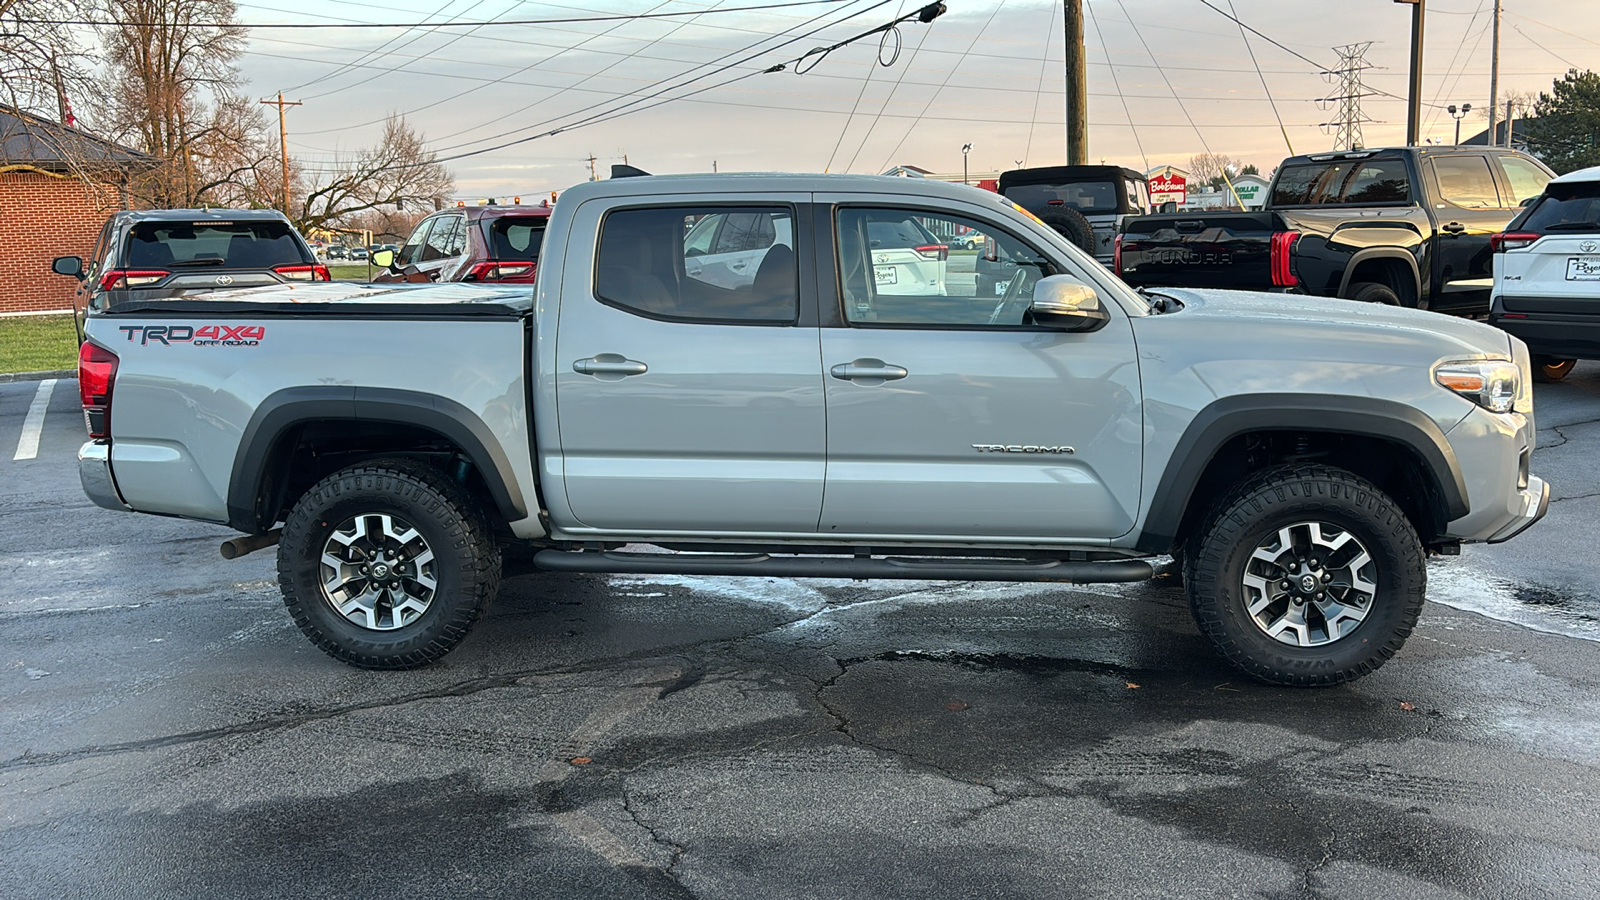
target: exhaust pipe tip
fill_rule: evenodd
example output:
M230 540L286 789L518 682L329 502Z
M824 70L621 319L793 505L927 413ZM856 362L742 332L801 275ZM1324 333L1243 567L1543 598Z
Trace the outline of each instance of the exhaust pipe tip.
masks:
M281 537L281 528L263 534L255 535L247 535L231 539L222 543L219 549L222 557L228 560L235 559L264 548L276 545Z

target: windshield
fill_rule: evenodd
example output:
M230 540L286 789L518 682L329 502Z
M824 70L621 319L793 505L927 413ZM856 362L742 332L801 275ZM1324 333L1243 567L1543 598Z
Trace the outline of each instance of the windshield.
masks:
M1054 184L1042 184L1020 185L1008 187L1006 197L1021 206L1037 214L1052 208L1067 206L1084 213L1118 213L1120 208L1118 183L1113 181L1089 181Z
M134 226L129 237L125 266L131 268L200 267L238 269L264 269L284 265L302 265L315 263L295 238L288 223L280 221L252 222L142 222Z
M547 217L506 217L493 219L490 229L495 260L536 260L539 256L542 239L547 221Z
M1519 217L1520 222L1513 222L1507 229L1528 232L1594 230L1600 230L1600 183L1575 183L1577 184L1550 185L1547 193Z

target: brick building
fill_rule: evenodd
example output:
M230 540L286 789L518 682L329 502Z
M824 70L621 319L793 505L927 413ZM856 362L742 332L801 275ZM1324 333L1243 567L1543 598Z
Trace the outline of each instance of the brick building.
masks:
M124 205L127 172L148 165L149 156L10 107L0 106L0 249L0 313L71 309L77 282L49 271L52 258L67 255L91 256L100 229L110 211Z

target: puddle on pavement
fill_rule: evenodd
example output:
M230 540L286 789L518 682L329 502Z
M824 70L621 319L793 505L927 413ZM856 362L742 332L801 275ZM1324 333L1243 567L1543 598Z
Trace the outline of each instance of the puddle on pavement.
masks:
M1456 609L1477 613L1498 620L1542 632L1600 642L1600 596L1560 587L1530 583L1515 583L1489 575L1460 560L1434 560L1429 567L1428 599Z

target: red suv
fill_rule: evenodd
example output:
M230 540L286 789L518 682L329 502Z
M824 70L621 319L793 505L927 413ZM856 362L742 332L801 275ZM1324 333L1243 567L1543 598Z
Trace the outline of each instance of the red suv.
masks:
M430 214L418 224L390 266L372 280L379 282L461 281L472 282L533 283L542 239L551 209L545 206L517 206L487 205L451 208Z

